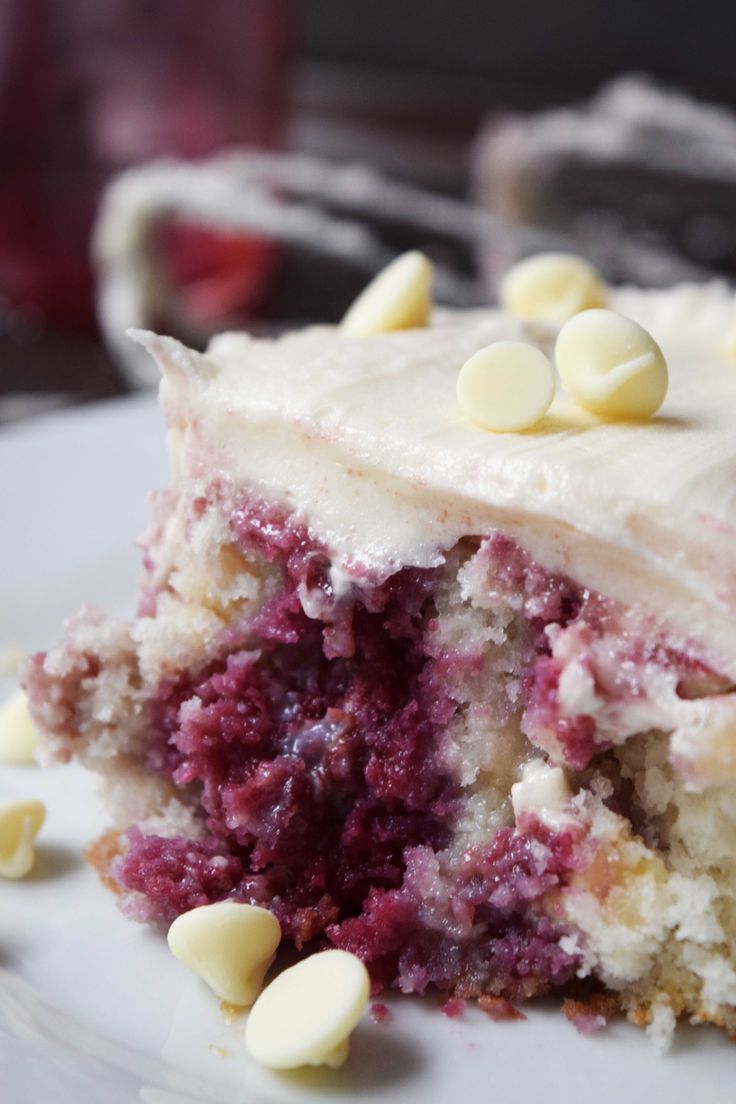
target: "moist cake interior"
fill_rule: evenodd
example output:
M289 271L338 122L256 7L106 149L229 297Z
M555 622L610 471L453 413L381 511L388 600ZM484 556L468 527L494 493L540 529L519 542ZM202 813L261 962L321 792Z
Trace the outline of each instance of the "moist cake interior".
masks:
M461 539L434 569L401 569L382 582L333 569L326 551L299 525L265 502L243 501L225 518L215 490L210 501L189 502L190 549L162 586L151 547L139 621L126 625L87 611L70 624L64 650L37 658L30 679L33 697L61 757L75 753L106 777L122 828L95 852L101 871L132 917L166 925L184 910L227 897L269 906L297 948L317 939L354 951L369 964L375 984L423 993L430 985L466 998L489 994L522 1000L581 977L594 977L619 994L634 1019L669 1023L683 1009L730 1024L734 976L723 952L736 932L733 855L736 802L720 793L689 793L668 760L670 718L723 693L728 683L694 654L672 647L624 608L564 576L547 573L515 542L498 532ZM186 633L206 633L217 627L219 656L151 687L145 677L151 651L187 647ZM165 494L158 510L178 508Z

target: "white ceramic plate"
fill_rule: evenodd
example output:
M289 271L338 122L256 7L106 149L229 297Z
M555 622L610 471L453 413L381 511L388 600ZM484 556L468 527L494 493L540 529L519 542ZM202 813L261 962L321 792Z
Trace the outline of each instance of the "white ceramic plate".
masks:
M242 1023L226 1024L215 999L169 955L161 936L125 920L82 858L83 848L106 824L95 798L93 780L75 766L50 769L0 767L0 796L39 795L49 806L34 873L25 882L0 884L0 1101L4 1104L190 1104L202 1101L285 1104L401 1102L407 1104L558 1102L593 1101L597 1104L635 1104L657 1098L675 1104L701 1097L714 1104L736 1100L736 1049L715 1029L683 1029L671 1054L661 1059L642 1034L623 1022L592 1038L580 1037L552 1005L531 1010L526 1023L493 1024L474 1007L452 1022L439 1013L433 1000L391 999L393 1021L380 1027L366 1018L354 1035L350 1061L342 1071L315 1070L289 1076L268 1074L248 1061L242 1047ZM145 525L145 492L165 479L162 431L153 399L142 397L41 418L0 435L0 648L13 642L28 652L47 645L58 635L61 621L85 599L123 613L131 606L139 559L132 538Z

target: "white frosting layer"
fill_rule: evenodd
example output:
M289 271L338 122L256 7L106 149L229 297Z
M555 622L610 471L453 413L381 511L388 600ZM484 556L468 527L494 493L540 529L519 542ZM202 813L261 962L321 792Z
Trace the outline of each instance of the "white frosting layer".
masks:
M501 526L550 570L560 570L614 598L644 606L705 648L722 671L736 676L736 363L724 349L736 321L736 304L726 286L715 284L654 293L625 288L612 293L610 306L645 326L663 348L670 370L670 391L657 417L645 423L602 423L559 392L546 418L530 432L496 435L466 421L455 398L456 377L463 362L479 348L498 339L532 340L549 353L556 333L529 326L497 310L437 312L430 328L354 339L331 327L314 327L271 342L231 333L215 338L206 355L194 353L171 339L139 334L165 372L160 396L178 455L176 477L202 490L213 477L287 506L328 546L341 570L369 569L383 575L402 565L433 565L458 538Z

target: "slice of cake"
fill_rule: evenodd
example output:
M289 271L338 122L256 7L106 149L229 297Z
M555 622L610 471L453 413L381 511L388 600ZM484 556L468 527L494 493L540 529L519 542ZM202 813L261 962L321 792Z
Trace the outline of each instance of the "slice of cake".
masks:
M530 226L560 234L596 258L620 279L651 285L701 277L704 272L727 274L731 279L736 271L736 252L731 228L736 191L736 168L733 151L736 140L736 116L730 108L694 99L683 93L657 85L650 78L628 74L606 83L590 100L530 113L506 113L489 118L482 128L475 149L473 172L477 202L521 230ZM498 275L498 250L481 248L480 258L492 287ZM515 257L518 244L511 233L503 240L506 264Z
M546 416L527 432L489 433L466 416L456 397L457 372L480 350L507 340L550 353L558 327L496 310L434 313L426 323L426 268L413 264L413 293L384 325L365 303L341 327L316 327L272 341L224 333L201 355L168 338L138 333L160 367L171 470L171 485L154 496L152 525L143 538L145 574L136 618L124 622L87 607L67 624L63 645L28 661L23 681L53 759L76 758L104 777L114 828L91 849L92 859L131 917L165 926L186 909L226 898L267 906L298 949L313 940L353 951L368 964L375 986L520 1001L584 978L617 995L630 1017L664 1039L681 1013L736 1029L736 365L724 348L736 318L732 294L720 285L606 292L608 307L644 326L660 345L669 367L669 393L654 419L613 421L591 414L560 391Z

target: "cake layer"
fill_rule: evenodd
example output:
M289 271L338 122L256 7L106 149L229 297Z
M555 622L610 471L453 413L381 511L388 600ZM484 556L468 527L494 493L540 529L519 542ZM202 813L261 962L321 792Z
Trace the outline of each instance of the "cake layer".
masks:
M660 413L648 423L603 423L559 393L546 419L530 433L492 435L464 421L454 396L458 368L477 349L497 339L524 339L548 350L556 334L538 325L531 327L497 311L439 312L429 329L350 339L334 328L318 327L271 342L231 333L216 338L205 356L193 353L170 339L139 334L164 369L162 400L180 478L207 483L213 471L221 471L224 489L244 487L302 517L309 503L309 527L330 550L337 569L385 578L401 565L432 566L464 533L484 533L500 526L550 571L574 571L579 582L627 604L639 603L673 627L723 673L736 677L736 578L732 561L736 531L736 366L725 350L736 320L733 296L723 285L650 292L627 289L611 292L611 306L647 327L665 351L670 373L670 390Z
M503 533L464 537L437 568L402 568L380 584L363 581L338 596L330 586L331 563L325 549L278 509L248 500L227 515L214 483L207 498L182 498L188 541L172 545L165 524L151 550L154 571L167 567L166 579L146 595L143 615L127 625L88 610L69 624L64 645L31 661L25 675L33 709L59 758L75 755L104 776L116 831L92 849L93 860L129 915L163 925L189 909L224 898L268 906L297 948L320 938L357 953L368 963L375 983L421 993L430 985L467 997L493 995L522 1000L583 977L607 985L637 1021L672 1025L680 1012L735 1027L736 872L732 846L736 809L732 789L689 793L671 760L668 732L651 732L651 717L670 708L709 708L720 681L690 657L639 635L635 613L542 568ZM625 642L626 657L611 651L616 641ZM552 767L543 750L565 765Z
M369 965L375 983L421 993L430 985L462 996L524 999L583 978L614 991L630 1016L664 1034L681 1012L736 1029L736 798L736 591L734 587L734 393L724 346L734 310L729 292L717 286L660 293L612 292L614 306L650 328L667 355L672 381L665 406L650 423L604 424L580 412L561 395L536 430L521 434L489 434L462 420L454 394L458 369L472 352L498 338L524 338L547 348L555 335L493 311L438 315L431 327L361 340L324 326L271 342L224 334L204 356L156 335L138 335L161 363L172 485L154 498L154 521L144 540L146 573L137 616L126 623L87 609L68 623L63 644L28 661L24 676L32 708L55 758L76 757L105 776L114 831L93 850L93 860L132 916L164 925L193 907L229 897L270 908L296 947L322 940L355 952Z

